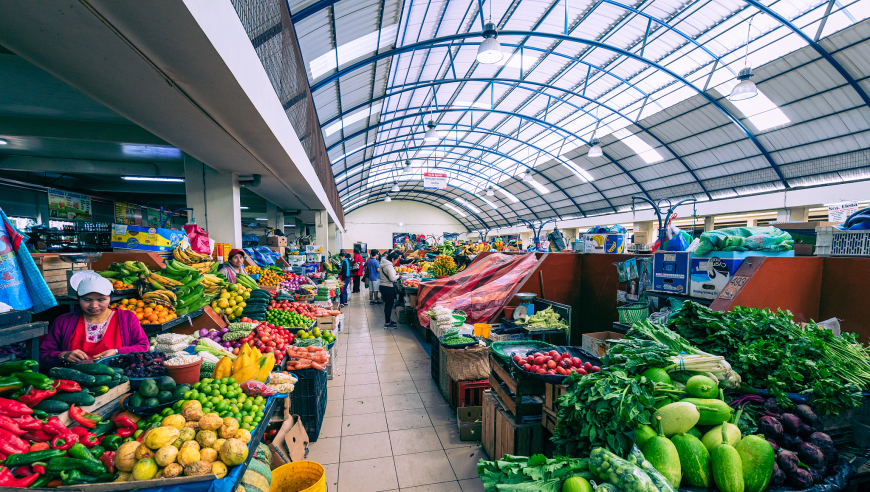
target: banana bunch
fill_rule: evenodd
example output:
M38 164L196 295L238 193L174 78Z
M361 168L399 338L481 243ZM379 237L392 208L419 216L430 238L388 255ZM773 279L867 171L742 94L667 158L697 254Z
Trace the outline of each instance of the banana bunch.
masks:
M174 279L167 276L161 275L155 272L151 272L147 279L150 284L152 289L157 290L164 290L168 288L180 286L184 284L179 280Z
M453 257L445 255L440 255L434 260L432 271L436 277L443 277L450 276L456 273L457 267Z
M227 283L215 274L208 273L203 275L201 284L204 288L206 294L214 294L220 291L221 287Z
M212 261L211 255L196 253L189 247L182 249L180 244L173 249L173 256L175 260L187 265L194 265Z
M434 263L430 262L426 261L427 262L423 262L421 268L421 272L426 272L428 271L432 268L433 264Z
M202 274L213 274L217 269L218 265L216 261L208 261L204 262L196 263L188 265L192 268L198 271Z
M166 307L174 308L177 301L176 293L168 290L163 289L159 290L155 290L146 292L141 295L142 301L151 302L162 305Z
M120 280L126 284L134 284L142 274L147 278L151 273L144 263L129 260L122 263L113 263L108 270L97 272L101 276L108 279L115 279Z

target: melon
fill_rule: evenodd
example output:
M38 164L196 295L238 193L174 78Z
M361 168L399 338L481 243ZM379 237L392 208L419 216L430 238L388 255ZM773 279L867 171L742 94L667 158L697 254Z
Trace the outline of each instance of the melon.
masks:
M658 435L651 438L641 447L643 453L646 460L650 462L654 468L660 472L674 488L678 488L680 484L682 477L680 458L675 445L664 434L662 430L661 417L657 417L657 426L659 430Z
M680 434L672 437L671 440L677 450L679 458L682 475L682 479L681 484L685 486L708 488L712 485L712 479L711 460L709 452L699 439L689 434Z

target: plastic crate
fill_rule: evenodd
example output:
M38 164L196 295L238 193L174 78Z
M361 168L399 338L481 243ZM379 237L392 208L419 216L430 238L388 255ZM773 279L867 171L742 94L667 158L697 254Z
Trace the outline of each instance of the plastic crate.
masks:
M815 255L820 256L870 256L870 231L866 230L860 231L842 231L832 226L816 227L816 244Z
M490 335L489 340L494 343L497 342L520 341L524 341L529 339L528 335L523 333L509 334L505 335L497 334L491 332Z
M327 379L325 370L311 369L290 371L298 380L293 391L289 396L290 404L290 413L299 415L302 423L308 435L310 442L315 442L318 437L325 413L327 401Z

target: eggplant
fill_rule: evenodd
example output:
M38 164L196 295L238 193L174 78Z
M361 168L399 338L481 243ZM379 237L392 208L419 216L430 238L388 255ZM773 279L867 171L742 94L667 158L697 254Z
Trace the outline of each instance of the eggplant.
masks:
M770 485L777 486L782 485L786 480L786 475L779 467L775 462L774 464L773 471L770 482Z
M801 424L801 419L796 415L789 413L785 413L781 415L780 422L785 433L797 434Z
M825 456L822 450L814 444L806 442L801 442L798 448L798 457L801 462L811 467L819 468L824 466L826 462Z
M780 447L774 440L770 439L766 439L771 445L773 447L774 451L779 451L780 449Z
M802 421L815 428L819 425L819 419L812 408L810 406L802 404L803 405L797 405L795 409L795 413Z
M791 475L794 471L798 469L799 460L796 454L788 450L782 449L776 455L776 463L783 472L787 475Z
M777 419L769 416L764 416L759 419L758 428L765 437L779 442L782 438L783 432L783 427Z
M810 426L805 423L801 422L800 428L798 430L798 434L801 438L805 440L809 439L811 435L816 431L812 426Z
M813 432L809 437L809 441L823 450L827 448L833 448L834 444L831 437L827 434L822 432Z
M797 468L793 473L789 473L787 483L792 487L799 489L803 489L811 487L813 484L813 478L810 472L803 468Z
M803 442L800 437L794 434L787 433L783 433L781 441L782 447L792 451L797 451L799 446Z
M782 409L780 408L775 398L768 398L764 403L764 409L772 413L779 414L783 413Z
M824 482L824 477L823 472L815 468L810 468L806 470L811 474L812 478L814 484L819 484Z

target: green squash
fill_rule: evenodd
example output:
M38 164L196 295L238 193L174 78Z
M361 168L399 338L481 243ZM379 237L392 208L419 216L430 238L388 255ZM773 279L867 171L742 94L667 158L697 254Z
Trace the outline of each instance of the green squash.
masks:
M741 457L735 448L728 443L727 429L723 425L720 429L722 436L722 443L711 452L711 456L712 470L715 483L718 489L722 492L744 492L744 483Z
M641 448L644 456L667 480L675 489L679 487L682 477L680 458L675 445L664 434L662 430L661 417L657 417L658 435L649 439Z
M775 453L770 443L760 436L750 435L742 439L735 447L741 461L744 486L744 492L762 492L768 486L774 469Z
M680 434L672 437L671 440L677 450L680 462L682 477L681 485L692 487L710 488L712 484L712 475L710 455L707 449L697 437L689 434Z

